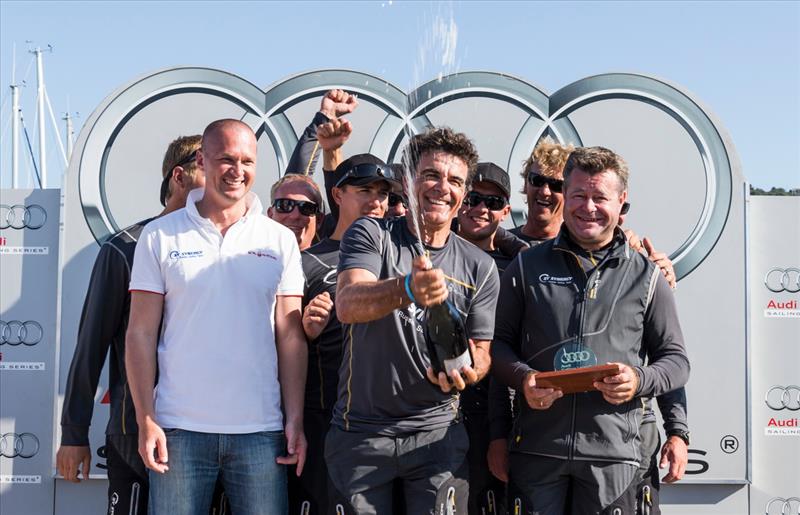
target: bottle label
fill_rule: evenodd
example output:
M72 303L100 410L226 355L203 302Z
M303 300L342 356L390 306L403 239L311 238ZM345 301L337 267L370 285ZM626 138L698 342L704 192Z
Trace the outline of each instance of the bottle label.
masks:
M447 374L449 376L452 370L458 370L460 371L462 367L468 366L472 366L472 361L469 350L468 348L465 352L455 358L443 360L444 367Z

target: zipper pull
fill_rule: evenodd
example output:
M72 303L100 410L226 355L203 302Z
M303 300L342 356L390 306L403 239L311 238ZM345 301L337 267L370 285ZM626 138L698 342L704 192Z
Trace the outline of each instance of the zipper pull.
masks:
M597 291L600 281L601 271L598 270L595 278L589 291L588 298L591 299L596 299L597 295Z

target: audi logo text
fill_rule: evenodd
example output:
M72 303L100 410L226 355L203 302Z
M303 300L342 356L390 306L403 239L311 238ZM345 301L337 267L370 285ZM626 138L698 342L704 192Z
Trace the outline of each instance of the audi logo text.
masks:
M47 218L47 214L45 210L42 206L36 204L32 204L28 206L20 205L10 205L0 204L0 229L6 229L10 228L17 229L22 229L26 228L35 230L41 228L46 222Z
M800 410L800 387L795 385L790 385L785 387L781 386L774 386L769 389L765 396L765 402L767 406L773 410L779 411L786 409L792 411L796 411Z
M585 351L567 352L564 353L561 358L561 362L566 364L583 362L589 360L591 356L589 352L584 350Z
M777 268L773 268L766 274L764 282L767 289L775 293L784 292L795 293L800 292L800 268L789 268L783 269Z
M5 344L12 346L17 346L21 344L28 346L32 346L38 344L43 338L43 327L37 322L32 320L26 321L21 321L13 320L8 322L0 320L0 345Z
M30 458L34 456L39 452L40 444L38 437L34 433L25 432L23 433L4 433L0 439L0 456L8 458Z

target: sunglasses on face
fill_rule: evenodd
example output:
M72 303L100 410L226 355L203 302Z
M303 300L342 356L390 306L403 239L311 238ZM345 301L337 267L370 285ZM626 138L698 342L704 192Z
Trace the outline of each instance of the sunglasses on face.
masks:
M388 179L393 179L393 173L390 167L382 165L367 163L357 165L347 171L337 182L333 187L339 187L348 180L353 179L358 179L372 177L380 177Z
M318 206L315 202L309 201L301 201L284 198L274 199L273 207L277 212L285 214L291 213L296 206L300 213L305 216L313 216L319 213Z
M563 189L563 180L550 178L537 173L531 172L527 178L529 184L533 186L538 188L543 187L546 183L552 192L561 193Z
M168 186L172 176L172 171L177 167L184 167L190 163L196 161L197 150L195 150L172 166L167 174L163 179L160 191L160 199L163 207L165 206L167 191L168 193Z
M405 205L405 202L401 196L397 194L393 193L389 193L388 200L388 206L390 207L394 207L398 205L399 204L401 204Z
M483 195L474 191L467 194L463 201L464 205L471 207L476 207L483 203L487 209L494 211L501 210L507 205L507 201L503 197L495 195Z

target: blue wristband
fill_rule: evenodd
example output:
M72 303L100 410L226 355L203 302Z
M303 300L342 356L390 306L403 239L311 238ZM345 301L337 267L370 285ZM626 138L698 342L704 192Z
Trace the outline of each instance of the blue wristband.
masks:
M410 286L411 274L408 274L405 278L404 284L405 286L405 290L408 297L412 303L416 304L416 300L411 290Z

